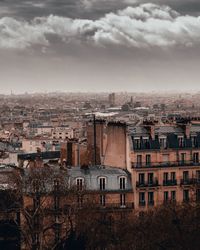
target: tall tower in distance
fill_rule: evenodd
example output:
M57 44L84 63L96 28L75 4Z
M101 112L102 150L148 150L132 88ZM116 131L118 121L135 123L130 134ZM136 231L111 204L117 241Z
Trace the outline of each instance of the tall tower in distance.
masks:
M115 93L111 93L110 95L109 93L108 99L110 107L114 107L115 105Z

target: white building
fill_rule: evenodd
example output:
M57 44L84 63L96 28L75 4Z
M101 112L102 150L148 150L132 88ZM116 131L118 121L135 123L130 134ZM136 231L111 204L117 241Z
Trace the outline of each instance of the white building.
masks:
M59 126L53 129L52 134L52 139L63 140L70 139L74 138L74 132L73 128L70 127L66 125L63 125Z
M48 139L44 138L40 137L42 138L24 139L22 141L22 148L21 148L24 153L33 153L37 152L38 149L42 151L42 152L49 151L55 151L55 143L51 140L53 139Z

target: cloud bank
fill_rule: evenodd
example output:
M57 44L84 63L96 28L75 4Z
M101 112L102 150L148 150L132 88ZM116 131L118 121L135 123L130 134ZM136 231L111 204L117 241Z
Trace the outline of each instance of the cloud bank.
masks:
M0 19L0 49L25 49L30 47L39 45L43 47L51 45L52 36L55 36L64 43L84 43L95 46L105 47L114 45L141 48L161 47L184 46L194 46L200 44L200 17L186 15L182 15L167 6L162 6L148 3L140 5L136 7L128 7L115 13L108 13L103 17L96 20L82 19L74 19L52 15L45 17L36 17L31 21L17 20L11 17L4 17Z

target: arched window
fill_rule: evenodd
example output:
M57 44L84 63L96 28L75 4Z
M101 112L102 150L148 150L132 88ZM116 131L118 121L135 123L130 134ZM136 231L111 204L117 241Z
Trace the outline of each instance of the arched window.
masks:
M58 179L54 179L54 191L58 191L59 190L60 182Z
M99 186L100 190L105 190L106 188L106 177L99 177Z
M76 183L77 191L82 191L84 186L84 179L85 178L80 177L76 178Z
M125 176L121 176L120 178L119 176L119 186L120 190L125 190L126 189L126 185L127 179Z

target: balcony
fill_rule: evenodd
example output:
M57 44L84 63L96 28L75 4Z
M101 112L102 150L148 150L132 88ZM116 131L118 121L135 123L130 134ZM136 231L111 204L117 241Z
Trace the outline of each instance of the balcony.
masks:
M169 199L163 200L163 202L161 202L161 204L166 205L176 205L177 202L176 199L171 199L167 198Z
M163 186L173 186L177 185L177 180L175 179L173 180L163 180Z
M197 179L193 178L188 178L186 179L181 179L180 183L181 187L183 185L193 185L197 183Z
M99 209L108 210L123 210L130 209L134 209L134 203L124 203L123 205L119 203L105 203L105 205L97 204L95 207Z
M183 185L195 185L199 186L200 184L200 179L198 178L189 178L185 179L181 179L181 180L180 184Z
M149 200L148 202L148 206L154 206L154 200Z
M152 162L147 164L146 162L139 162L141 163L136 162L132 162L132 168L154 168L159 167L163 168L167 167L186 166L186 167L189 166L200 166L200 162L188 161L171 161L169 162Z
M139 206L144 207L146 206L146 202L144 200L140 200L142 201L139 201Z
M157 179L153 179L152 181L142 182L137 181L136 183L136 187L139 188L154 187L155 187L159 186L158 181Z

